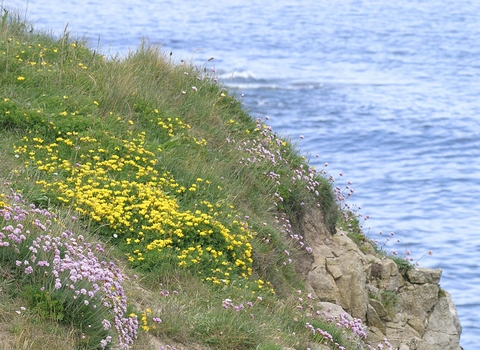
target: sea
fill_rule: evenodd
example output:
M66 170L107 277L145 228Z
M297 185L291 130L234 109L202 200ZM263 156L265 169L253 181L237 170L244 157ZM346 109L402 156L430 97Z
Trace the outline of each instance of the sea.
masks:
M355 191L348 203L356 206L362 215L371 217L364 224L365 233L388 250L396 250L401 257L408 251L420 266L443 269L441 286L452 295L463 327L461 344L465 350L480 349L480 263L480 0L230 0L226 1L200 0L24 0L0 2L3 8L18 10L20 15L34 24L34 28L60 35L66 30L73 37L88 38L91 47L110 57L125 56L143 41L160 46L176 60L215 70L226 87L242 100L245 109L255 118L263 118L278 133L291 139L319 170L325 168L341 188L351 182Z

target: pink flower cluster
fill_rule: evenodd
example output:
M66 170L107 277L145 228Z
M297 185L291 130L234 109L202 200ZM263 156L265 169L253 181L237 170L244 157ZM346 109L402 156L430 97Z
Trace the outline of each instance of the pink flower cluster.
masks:
M222 302L222 307L227 310L231 308L232 309L237 312L244 311L246 311L246 307L242 303L238 305L235 305L232 301L231 299L224 299ZM254 306L253 302L250 302L250 301L246 303L246 306L249 308L253 308ZM250 314L250 318L254 318L254 314ZM258 297L257 300L260 301L262 300L261 297Z
M122 284L124 277L118 267L112 262L101 261L98 257L105 252L100 244L94 245L85 241L84 237L80 235L76 236L71 232L66 230L59 235L55 235L52 228L54 215L45 209L38 209L34 205L26 206L21 195L12 190L11 195L7 196L11 206L5 205L0 211L0 225L3 221L3 226L0 230L0 246L4 249L13 249L16 254L27 251L27 255L15 261L16 266L23 269L24 274L30 275L35 272L39 276L43 276L41 291L47 291L64 290L67 295L71 295L73 300L98 311L103 311L112 317L120 349L128 349L133 343L137 336L138 323L136 316L130 317L125 317L127 310L127 299ZM107 330L111 328L110 320L104 319L99 326ZM105 348L113 339L109 336L101 341L101 347ZM33 223L32 231L25 228L29 223Z

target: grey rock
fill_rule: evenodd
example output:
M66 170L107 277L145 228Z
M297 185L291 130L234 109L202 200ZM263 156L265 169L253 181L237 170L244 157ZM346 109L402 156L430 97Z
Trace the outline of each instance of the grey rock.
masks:
M410 282L414 284L423 284L427 283L434 284L439 284L442 272L442 269L422 268L415 268L411 269L407 272L407 276Z
M459 342L462 329L455 306L449 292L444 292L445 296L440 298L434 308L428 320L427 327L425 332L424 339L428 344L435 345L439 349L456 350L460 350Z
M312 249L312 255L300 263L300 268L306 279L307 289L321 301L322 310L334 318L339 318L341 314L346 312L353 317L358 318L365 322L368 330L368 342L375 346L382 341L385 336L395 349L408 350L460 350L459 341L462 328L452 300L449 294L440 290L439 283L442 269L413 268L403 275L394 261L386 257L376 256L369 250L366 256L347 235L338 233L332 236L323 223L323 218L319 210L311 209L306 212L299 234L305 237L305 241ZM392 292L392 303L387 309L382 303L382 296L385 297L385 292ZM319 344L318 347L312 349L324 350Z
M327 258L326 260L326 264L327 270L332 276L335 280L336 280L341 277L342 277L342 272L340 266L339 268L340 260L337 258Z
M386 334L386 327L385 325L380 318L375 309L369 303L367 310L367 319L368 325L372 326L376 328L382 332L384 334Z
M327 270L320 268L315 268L308 273L307 280L310 286L315 292L319 300L324 301L336 303L339 301L339 292L334 280L332 276L325 271Z
M377 315L381 318L383 318L387 316L387 312L381 302L375 299L369 299L369 303L374 309Z

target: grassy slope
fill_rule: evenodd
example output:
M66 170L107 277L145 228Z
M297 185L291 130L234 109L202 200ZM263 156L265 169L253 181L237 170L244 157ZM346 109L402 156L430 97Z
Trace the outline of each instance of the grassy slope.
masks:
M318 304L302 293L302 281L295 269L295 259L306 253L300 237L291 238L306 206L319 206L333 231L339 211L330 182L312 169L291 143L275 134L261 121L256 121L243 111L240 102L220 85L209 67L195 67L185 64L175 65L155 47L143 46L124 59L107 59L85 47L85 43L69 39L68 33L57 39L35 31L13 16L3 16L0 32L0 148L0 179L9 183L0 190L7 194L1 201L10 206L9 187L22 193L27 203L51 210L58 216L50 228L52 237L68 229L88 242L100 243L107 249L98 259L113 260L129 278L123 285L128 299L128 317L138 316L139 336L132 348L151 349L153 337L165 344L195 344L216 349L280 349L284 346L304 348L311 342L325 342L326 337L305 328L307 322L332 334L337 342L350 349L363 348L356 340L348 340L343 332L314 314ZM0 337L14 349L48 349L63 343L62 348L97 348L99 339L106 336L101 327L90 324L113 317L111 310L80 309L71 296L61 297L46 273L26 274L15 262L31 259L28 238L16 254L8 247L3 247L0 287ZM25 226L38 229L27 220ZM41 286L46 286L46 292L39 292Z

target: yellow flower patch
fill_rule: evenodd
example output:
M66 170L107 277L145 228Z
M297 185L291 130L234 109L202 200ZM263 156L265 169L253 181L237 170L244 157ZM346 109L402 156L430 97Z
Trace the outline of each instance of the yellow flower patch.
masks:
M234 219L235 215L229 214L232 210L228 204L220 203L213 204L201 198L210 181L197 177L195 183L184 186L178 183L171 174L158 169L159 150L146 147L146 134L142 133L130 139L120 140L108 134L110 147L90 136L81 136L73 132L57 137L54 143L48 143L37 137L15 149L16 154L28 156L34 167L45 174L45 179L37 182L45 192L59 201L72 206L77 212L99 224L101 228L98 232L119 238L119 247L125 250L128 259L134 266L148 268L166 259L173 259L178 266L194 269L202 278L216 284L228 284L232 278L246 278L252 274L251 246L250 240L254 237L247 224ZM199 198L194 210L181 208L177 196L183 196L186 191ZM171 123L165 126L169 128L184 124L177 120L166 120Z

